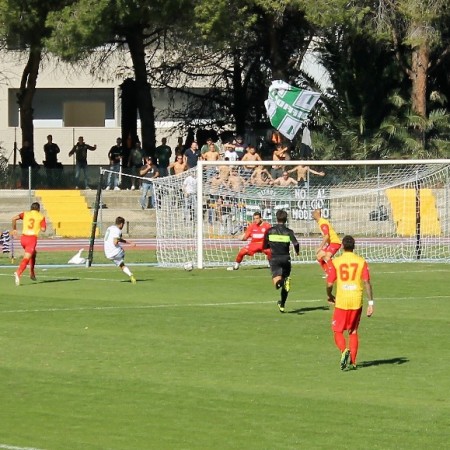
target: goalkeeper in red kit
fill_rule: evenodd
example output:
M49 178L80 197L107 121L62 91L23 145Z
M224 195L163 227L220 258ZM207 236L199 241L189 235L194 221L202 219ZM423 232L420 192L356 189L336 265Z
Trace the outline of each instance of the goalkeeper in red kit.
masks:
M252 256L256 253L265 253L269 261L271 258L271 252L270 248L264 249L263 246L265 233L271 228L271 224L263 221L260 211L253 214L253 221L247 228L247 229L240 239L243 241L247 241L250 237L250 242L240 250L236 257L234 265L226 270L238 270L242 261L245 256Z

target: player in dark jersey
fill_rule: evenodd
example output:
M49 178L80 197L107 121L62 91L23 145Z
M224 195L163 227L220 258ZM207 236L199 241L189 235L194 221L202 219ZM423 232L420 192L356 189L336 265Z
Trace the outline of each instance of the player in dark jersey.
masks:
M287 218L287 213L283 210L278 210L276 214L277 224L272 227L266 232L264 240L263 248L270 248L272 255L270 262L270 266L272 275L273 283L277 290L281 288L281 299L277 302L280 312L284 313L285 309L285 305L290 289L290 284L291 262L289 249L292 242L297 257L299 253L299 244L295 236L293 231L286 226Z

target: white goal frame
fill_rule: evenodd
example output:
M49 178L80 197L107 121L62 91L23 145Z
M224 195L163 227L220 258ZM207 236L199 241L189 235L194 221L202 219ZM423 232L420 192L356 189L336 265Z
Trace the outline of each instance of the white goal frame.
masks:
M299 165L312 166L317 169L334 167L371 168L372 172L378 167L378 174L388 166L406 168L418 167L402 179L394 179L391 184L384 182L382 176L378 176L378 184L364 186L364 179L353 186L349 183L335 184L328 200L335 199L337 205L345 205L347 192L354 191L354 195L369 193L383 194L388 189L395 190L396 186L407 185L409 194L414 195L414 189L421 190L421 181L435 170L444 173L439 180L433 182L439 185L439 208L441 231L432 237L433 231L426 236L408 235L386 236L383 246L396 245L409 249L403 254L384 258L370 256L361 252L368 260L390 262L407 261L450 262L449 204L450 200L450 159L431 159L429 160L402 160L340 161L326 160L319 161L305 160L273 161L198 161L198 166L190 171L196 176L197 189L195 221L190 237L186 241L181 237L176 245L189 245L191 254L179 260L171 261L165 260L158 255L158 263L163 266L181 266L190 260L198 269L210 266L230 265L233 261L229 259L212 263L204 258L206 246L215 244L208 237L205 229L207 225L203 216L206 198L205 183L206 173L215 167L226 166L239 168L243 166L295 166ZM178 177L187 175L183 174L154 180L158 207L156 212L158 222L163 213L162 208L164 193L160 190L168 183L174 183ZM302 249L302 241L309 248L316 247L321 243L319 228L306 237L298 236ZM421 245L440 246L440 254L435 257L422 256ZM227 238L223 242L233 240L233 249L237 253L239 246L245 246L244 242L237 240L240 234ZM310 251L308 256L299 260L294 258L292 262L313 263L315 259ZM364 242L364 246L375 246L369 239L360 238L356 232L355 237L357 242ZM157 248L161 248L168 243L163 242L166 238L163 232L157 239ZM264 258L248 258L248 264L264 264ZM353 234L350 223L346 234ZM321 202L317 201L317 207L321 207ZM420 209L420 197L419 193L418 208ZM378 246L384 237L380 236ZM314 176L315 183L320 177ZM161 226L170 227L169 223ZM390 215L396 212L389 210ZM307 229L314 230L312 225ZM414 213L408 211L409 216ZM341 237L344 235L338 230ZM373 176L370 181L374 183ZM291 197L291 202L296 198ZM294 190L294 196L298 193Z

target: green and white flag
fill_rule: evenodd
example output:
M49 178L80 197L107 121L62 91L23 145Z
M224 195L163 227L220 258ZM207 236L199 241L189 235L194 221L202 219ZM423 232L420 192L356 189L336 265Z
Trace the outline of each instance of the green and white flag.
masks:
M290 140L292 140L314 106L320 97L320 93L304 90L280 80L274 80L269 88L268 98L265 102L265 107L270 120L273 127Z

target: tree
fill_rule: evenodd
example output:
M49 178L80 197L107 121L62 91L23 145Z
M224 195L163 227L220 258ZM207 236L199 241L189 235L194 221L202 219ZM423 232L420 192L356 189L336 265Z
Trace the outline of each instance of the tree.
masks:
M320 44L321 60L331 75L334 90L326 101L327 107L319 118L324 123L319 127L329 139L314 137L321 143L323 152L346 147L350 157L386 158L392 155L419 157L445 155L450 126L448 112L443 107L447 101L443 92L450 87L448 77L440 76L446 61L450 63L448 39L449 11L441 0L419 1L400 1L382 0L374 4L370 2L359 2L349 6L341 0L335 0L328 4L328 13L319 14L318 10L325 6L321 0L315 5L311 5L306 16L317 25L321 37Z
M43 41L50 36L50 29L45 23L50 12L68 3L67 1L51 0L32 0L25 2L18 0L0 0L0 23L4 24L0 29L0 39L10 47L17 48L28 53L28 57L22 75L17 100L20 110L20 122L22 133L22 141L28 141L32 148L34 141L33 112L33 102L39 70L44 50Z
M101 0L95 3L88 0L79 0L50 16L47 24L52 27L52 35L46 42L49 48L64 59L75 63L92 55L95 49L102 47L101 60L96 60L95 67L98 71L108 60L107 48L117 51L121 49L129 52L132 62L134 77L136 85L139 115L141 122L143 147L149 154L153 154L155 147L155 114L147 70L147 60L155 56L155 51L159 46L166 30L172 25L178 11L183 11L184 0Z
M176 93L182 93L192 100L187 102L185 113L176 117L186 120L188 126L195 124L195 119L209 117L209 126L233 126L237 134L243 134L250 128L268 127L268 121L264 106L269 84L275 78L291 81L295 80L301 72L300 63L311 39L312 31L305 19L303 12L296 7L292 1L247 1L237 0L212 2L207 0L200 0L195 3L194 14L195 28L188 27L170 35L170 44L166 47L161 64L149 70L156 82ZM193 92L190 86L198 86L200 81L206 88ZM177 112L171 111L172 116Z

